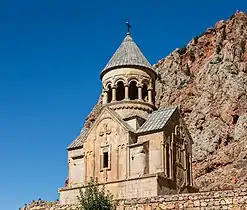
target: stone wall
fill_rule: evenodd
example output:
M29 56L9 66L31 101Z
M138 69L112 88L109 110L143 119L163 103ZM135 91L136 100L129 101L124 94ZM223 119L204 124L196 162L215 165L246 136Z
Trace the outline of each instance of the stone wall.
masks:
M140 178L136 178L125 180L113 182L110 182L105 184L105 188L111 192L115 197L116 198L123 198L125 199L133 197L153 197L157 195L158 189L158 182L157 178L155 174L151 175L147 175L144 177ZM82 187L76 187L72 188L67 188L60 189L59 193L60 195L60 203L64 205L69 204L73 204L77 202L77 197L79 194L79 189Z
M161 196L143 199L135 199L123 200L119 202L118 210L151 210L155 209L159 210L172 209L176 210L179 209L198 210L227 209L242 210L247 209L247 189L240 189L236 190L220 191L205 192L189 194L184 194Z
M203 192L199 193L187 194L167 195L148 198L128 199L118 201L119 203L117 210L169 210L173 209L176 210L182 209L193 210L207 210L220 209L243 210L247 210L247 188L241 189L221 191ZM54 203L41 201L36 201L22 208L21 210L72 210L76 209L76 206L70 205L59 205L58 203Z

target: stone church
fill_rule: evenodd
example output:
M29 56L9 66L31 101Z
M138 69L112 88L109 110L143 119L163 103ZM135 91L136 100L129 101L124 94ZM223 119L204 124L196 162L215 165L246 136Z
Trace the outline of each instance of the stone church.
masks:
M157 110L155 106L155 81L157 76L155 71L133 40L129 31L120 46L102 71L100 75L102 82L102 100L103 105L96 120L90 128L83 128L80 134L71 144L68 148L68 178L65 187L59 189L60 199L60 204L69 204L76 203L79 191L89 181L92 176L100 185L104 185L117 199L125 198L148 197L164 194L171 194L185 192L192 192L197 189L193 188L191 163L192 161L192 139L184 122L180 115L178 107L170 107Z

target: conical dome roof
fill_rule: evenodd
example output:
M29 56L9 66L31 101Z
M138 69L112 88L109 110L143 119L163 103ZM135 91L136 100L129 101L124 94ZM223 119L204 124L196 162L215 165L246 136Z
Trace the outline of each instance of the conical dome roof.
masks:
M114 54L101 73L101 77L103 73L112 69L113 69L126 66L136 66L148 68L148 69L153 70L152 66L151 65L145 57L141 51L133 40L130 34L127 34L127 35L117 50Z

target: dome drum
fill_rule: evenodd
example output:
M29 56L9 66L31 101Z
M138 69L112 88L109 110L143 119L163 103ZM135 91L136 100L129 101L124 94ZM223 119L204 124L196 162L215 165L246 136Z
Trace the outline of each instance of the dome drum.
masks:
M139 115L144 118L155 109L154 103L155 104L154 98L155 94L155 80L157 76L151 65L147 60L133 40L129 33L125 38L120 46L101 73L101 77L103 88L102 94L103 96L103 105L115 110L123 117L128 117L129 114Z

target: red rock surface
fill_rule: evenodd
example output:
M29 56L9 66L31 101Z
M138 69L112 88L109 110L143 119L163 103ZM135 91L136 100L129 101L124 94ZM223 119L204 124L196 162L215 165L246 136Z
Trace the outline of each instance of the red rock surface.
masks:
M239 11L228 20L216 23L215 28L211 28L199 37L195 37L187 46L185 50L177 49L165 58L160 61L155 65L158 73L158 79L156 83L156 100L158 108L176 104L180 105L181 111L191 133L194 141L194 178L195 184L200 190L225 189L237 187L244 185L247 186L247 44L247 14Z

